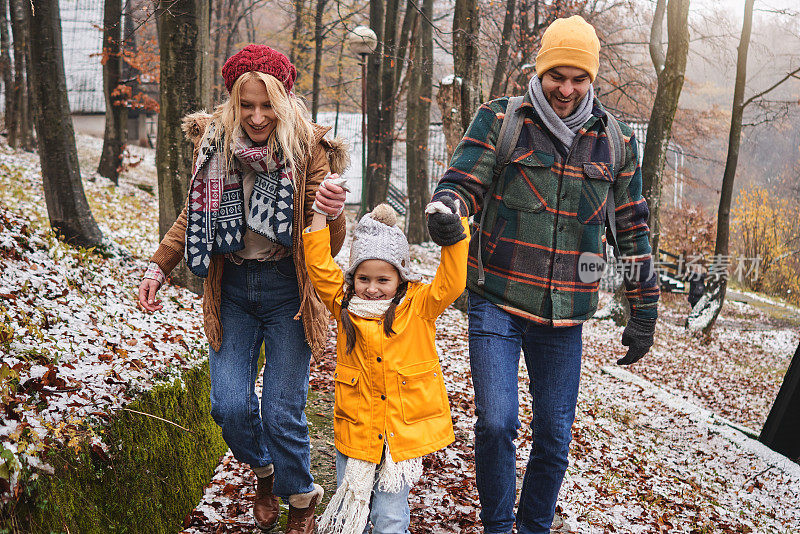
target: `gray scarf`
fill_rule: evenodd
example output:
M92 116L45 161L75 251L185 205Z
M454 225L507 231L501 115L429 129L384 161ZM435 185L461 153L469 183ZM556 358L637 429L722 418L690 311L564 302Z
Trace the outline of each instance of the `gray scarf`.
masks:
M569 150L579 129L589 118L592 112L594 96L593 86L590 85L589 90L573 113L563 120L556 114L543 93L540 79L534 74L529 83L529 95L534 108L544 124L553 135L563 143L565 147Z

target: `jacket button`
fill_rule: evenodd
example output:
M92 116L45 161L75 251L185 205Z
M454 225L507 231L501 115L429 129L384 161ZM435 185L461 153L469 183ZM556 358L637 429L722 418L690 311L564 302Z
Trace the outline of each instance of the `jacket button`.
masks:
M390 433L390 437L394 437L394 433Z
M351 383L355 382L355 378L351 378Z
M402 381L402 385L406 385L406 381Z
M383 439L383 435L381 434L379 434L378 437L378 439Z
M381 395L381 400L386 400L386 396L385 395Z
M436 377L437 375L436 371L435 373L434 371L433 376Z
M379 356L378 358L377 356L377 362L381 362L382 360L383 359Z

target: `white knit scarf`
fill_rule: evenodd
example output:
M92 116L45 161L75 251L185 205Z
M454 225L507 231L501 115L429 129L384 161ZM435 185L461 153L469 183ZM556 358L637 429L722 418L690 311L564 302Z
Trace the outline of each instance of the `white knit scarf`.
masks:
M354 295L350 300L348 307L348 311L360 317L372 319L383 317L390 305L392 301L391 299L381 300L369 300L360 298Z
M378 465L373 463L348 457L342 482L317 523L318 534L361 534L368 521L371 491L375 483L375 473ZM397 462L393 462L389 449L388 442L385 442L385 454L377 476L377 490L394 494L400 492L404 485L412 486L417 483L422 474L422 457Z

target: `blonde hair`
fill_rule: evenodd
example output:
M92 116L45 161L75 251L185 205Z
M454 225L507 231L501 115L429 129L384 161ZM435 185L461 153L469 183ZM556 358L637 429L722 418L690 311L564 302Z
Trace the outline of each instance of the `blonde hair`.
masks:
M308 118L308 111L302 100L287 91L281 82L271 75L255 71L249 71L240 76L233 84L228 100L216 107L212 116L214 127L213 141L219 153L223 154L226 167L225 172L232 161L233 155L231 148L235 136L241 129L241 116L240 103L242 87L248 80L260 80L264 85L271 105L277 117L276 128L267 141L268 147L273 151L280 148L286 161L296 177L296 170L310 153L313 136L313 127Z

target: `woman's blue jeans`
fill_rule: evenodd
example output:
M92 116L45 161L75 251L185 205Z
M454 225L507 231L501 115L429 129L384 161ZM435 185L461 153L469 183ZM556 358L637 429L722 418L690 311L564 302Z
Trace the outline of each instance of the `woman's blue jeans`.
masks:
M255 468L274 464L275 474L273 492L282 497L313 491L313 478L310 472L310 443L305 413L311 352L305 338L302 321L293 319L299 310L300 300L293 259L289 257L275 262L245 261L241 266L226 260L222 277L221 304L222 343L219 352L210 348L211 412L235 458ZM255 389L262 341L265 349L265 362L263 370L263 386L260 405Z
M519 411L518 378L520 350L524 354L532 398L532 448L525 472L516 519L518 533L523 534L548 533L554 516L556 500L568 463L567 458L579 387L582 348L581 325L561 328L541 326L508 313L482 297L469 292L469 340L471 369L474 388L477 420L475 430L476 481L482 509L480 515L485 533L511 533L515 518L513 512L516 494L516 448L514 440L521 425L518 418Z

